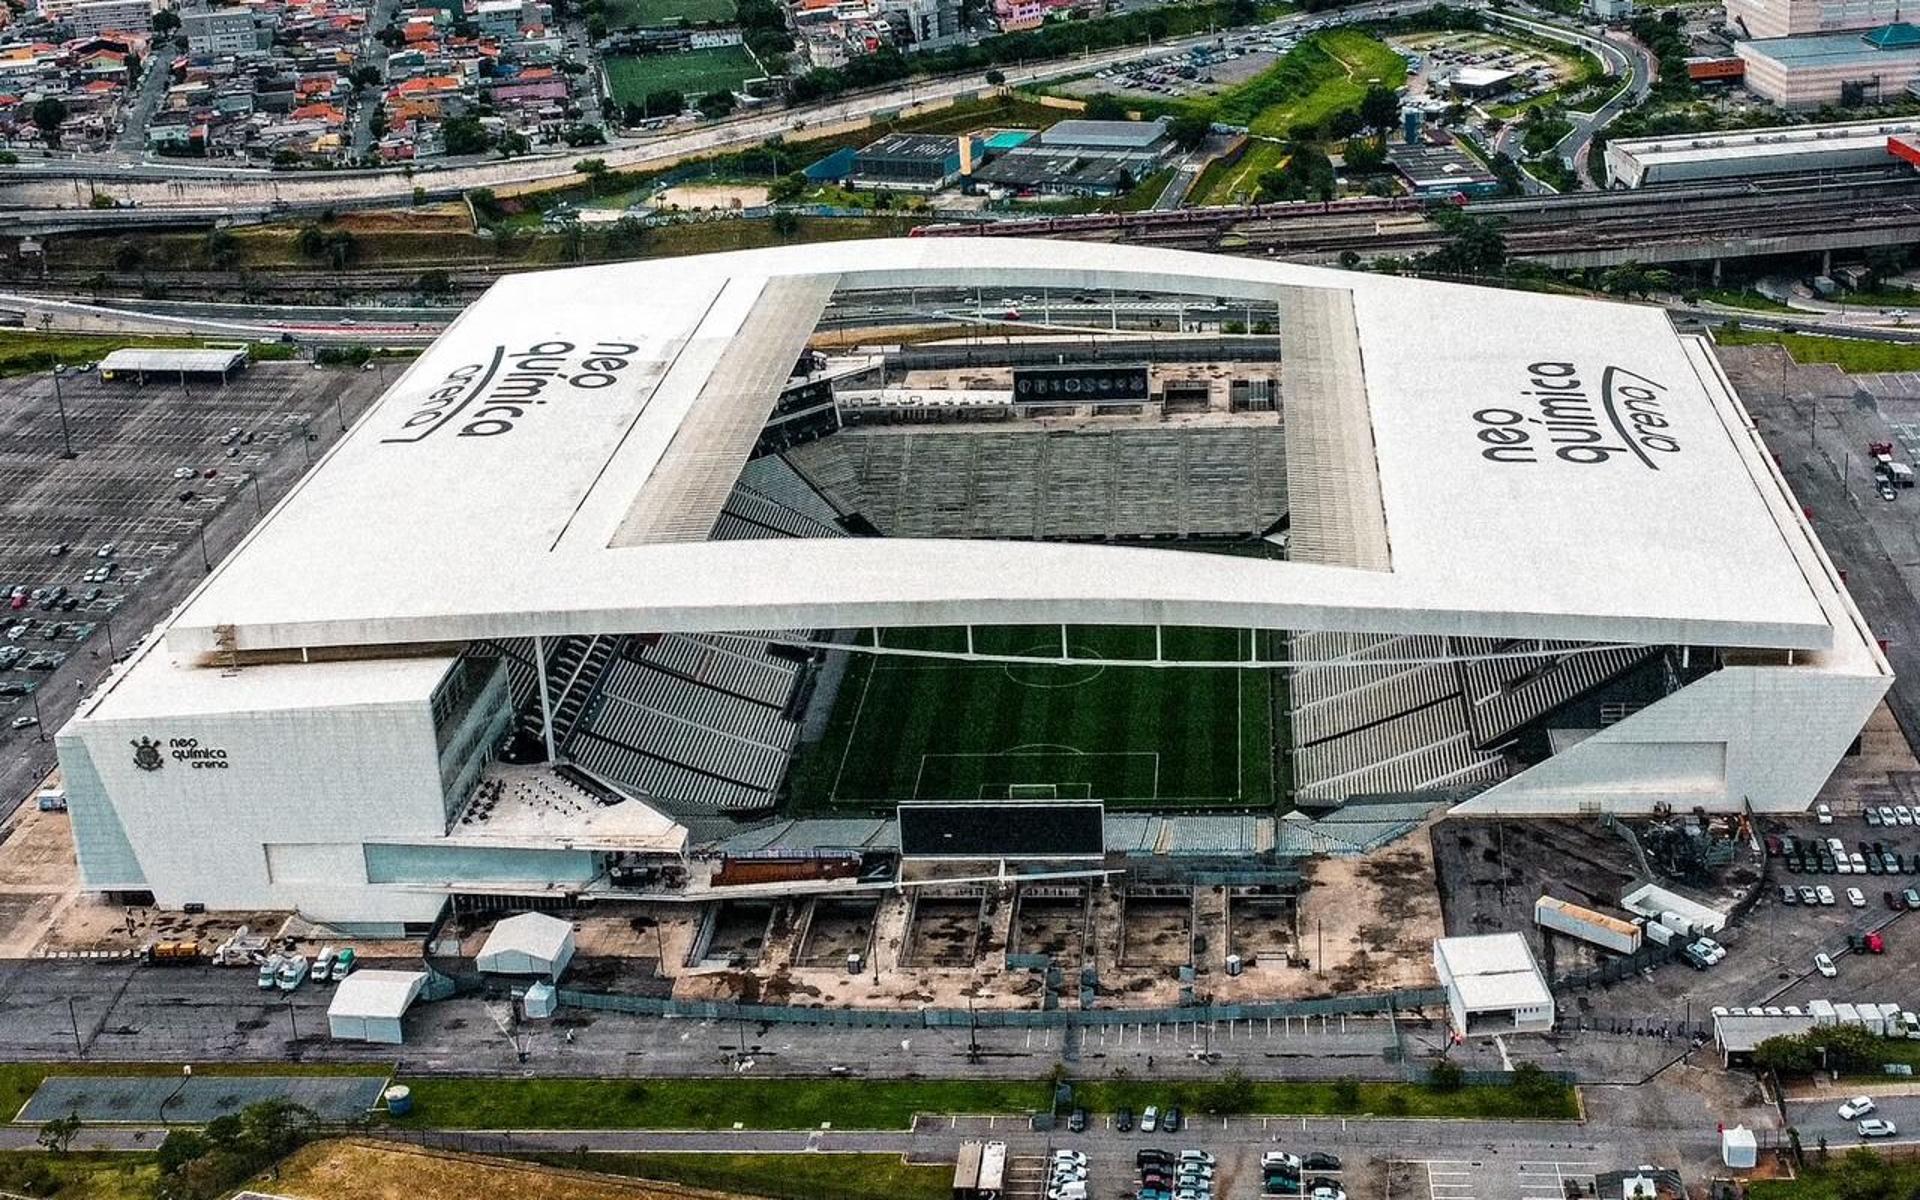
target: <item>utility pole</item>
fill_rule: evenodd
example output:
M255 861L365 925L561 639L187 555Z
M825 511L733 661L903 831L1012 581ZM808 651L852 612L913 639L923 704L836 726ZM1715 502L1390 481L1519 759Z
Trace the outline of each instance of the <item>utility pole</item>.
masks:
M74 998L69 995L67 1002L69 1009L70 1019L77 1056L84 1057L85 1052L78 1028L77 1015Z
M52 369L52 379L57 409L61 426L63 445L62 459L75 459L76 454L72 446L68 421L65 411L61 386L61 376L65 369L64 364L56 363Z
M206 520L202 519L199 523L198 528L199 542L203 558L203 566L206 572L210 574L211 566L206 539Z

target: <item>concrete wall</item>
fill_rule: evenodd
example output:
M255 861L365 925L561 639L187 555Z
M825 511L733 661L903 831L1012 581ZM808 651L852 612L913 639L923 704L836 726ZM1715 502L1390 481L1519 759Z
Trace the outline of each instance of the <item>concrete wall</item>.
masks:
M1804 812L1890 685L1890 676L1848 675L1797 667L1730 666L1697 681L1457 807L1455 811L1476 815L1572 814L1584 811L1649 812L1658 803L1732 812L1748 802L1759 811Z
M443 904L441 896L369 888L359 840L369 837L439 838L446 834L439 766L428 704L415 702L74 723L59 738L60 757L91 777L69 803L91 817L74 821L83 879L89 889L128 887L124 859L128 846L158 905L169 908L195 902L217 909L296 909L312 919L387 922L430 920ZM137 766L134 742L157 741L162 765L150 770ZM225 765L196 767L187 749L223 756L197 760Z

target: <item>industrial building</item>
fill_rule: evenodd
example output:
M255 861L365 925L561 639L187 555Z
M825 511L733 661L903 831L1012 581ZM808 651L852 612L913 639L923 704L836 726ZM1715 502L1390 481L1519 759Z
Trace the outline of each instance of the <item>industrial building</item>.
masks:
M1104 196L1123 192L1162 166L1174 150L1167 117L1144 122L1083 120L1065 120L999 154L973 173L975 180L1016 191L1051 195Z
M1744 85L1758 96L1787 109L1804 110L1830 105L1870 103L1902 97L1920 72L1920 29L1903 21L1860 32L1837 32L1736 42L1734 50L1745 63Z
M1388 149L1388 162L1405 180L1414 196L1441 197L1459 194L1474 197L1498 195L1501 186L1498 177L1488 168L1465 152L1451 146L1397 145Z
M183 382L190 376L215 376L224 381L245 368L249 358L247 350L240 348L200 348L178 349L127 348L111 351L98 363L102 379L132 379L143 384L150 375L169 382L176 379Z
M1769 39L1873 28L1902 20L1901 0L1728 0L1726 11L1728 25L1748 38Z
M1555 1021L1555 1004L1550 987L1522 933L1507 933L1441 938L1434 941L1434 963L1440 983L1447 994L1450 1026L1459 1037L1550 1032Z
M86 698L57 740L85 888L170 908L295 910L348 932L426 930L450 902L556 908L601 895L709 896L710 847L780 811L789 765L836 661L898 652L853 631L939 627L966 639L924 656L978 660L973 631L1060 624L1060 661L1104 670L1221 667L1161 655L1163 634L1223 630L1287 631L1230 668L1287 673L1292 800L1319 813L1356 800L1484 814L1804 810L1891 684L1887 663L1703 338L1678 333L1661 309L1122 245L984 238L841 242L504 277L420 358L142 645ZM831 393L839 367L807 352L832 303L924 308L941 288L950 296L1163 294L1271 316L1272 332L1232 339L1232 355L1278 376L1260 397L1196 363L1205 413L1010 418L987 428L841 427ZM1073 407L1139 390L1139 362L1192 351L1138 341L1080 362L1105 342L1078 327L1074 340L1003 351ZM1132 626L1154 658L1108 659L1067 639L1068 625ZM931 346L913 352L963 386L988 350ZM1192 540L1228 536L1260 544L1262 555L1193 553ZM1274 849L1273 819L1232 845ZM879 350L845 377L885 366Z
M862 147L855 155L851 165L851 182L854 187L932 193L955 182L971 164L971 140L963 137L895 133Z
M1612 140L1606 147L1607 174L1611 186L1625 188L1819 172L1831 172L1886 167L1894 162L1891 140L1920 135L1920 119L1891 119L1872 121L1777 127L1698 135L1672 135Z

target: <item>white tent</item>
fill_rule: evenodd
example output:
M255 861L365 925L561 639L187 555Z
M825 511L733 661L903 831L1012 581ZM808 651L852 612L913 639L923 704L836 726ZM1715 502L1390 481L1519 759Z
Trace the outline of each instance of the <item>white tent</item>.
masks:
M403 1043L402 1019L407 1009L418 996L428 978L425 972L369 969L354 972L338 984L328 1010L329 1027L332 1038L398 1045Z
M1723 1130L1721 1136L1721 1150L1723 1162L1728 1168L1745 1169L1757 1166L1757 1141L1753 1132L1744 1126L1737 1125Z
M540 976L557 982L575 953L575 938L570 922L540 913L523 913L498 922L484 943L477 960L478 969L485 973Z

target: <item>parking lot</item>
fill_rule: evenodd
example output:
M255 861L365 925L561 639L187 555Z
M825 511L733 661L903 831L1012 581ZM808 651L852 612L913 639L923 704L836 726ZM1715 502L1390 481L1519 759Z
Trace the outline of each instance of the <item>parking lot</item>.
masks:
M116 656L124 655L285 490L380 390L380 371L316 370L304 363L256 363L230 382L107 382L90 370L34 375L0 380L0 603L7 603L0 645L17 649L0 660L0 811L9 811L51 766L51 735Z

